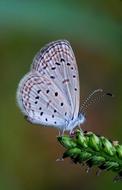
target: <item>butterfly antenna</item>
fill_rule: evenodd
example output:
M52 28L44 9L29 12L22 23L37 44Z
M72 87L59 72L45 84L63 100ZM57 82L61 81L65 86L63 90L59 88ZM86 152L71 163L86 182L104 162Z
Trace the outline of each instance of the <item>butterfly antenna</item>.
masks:
M81 107L80 108L80 112L84 115L85 115L87 110L89 106L97 102L98 102L103 99L106 95L109 96L113 97L113 94L104 92L104 90L102 89L97 89L93 91L86 99L83 103Z

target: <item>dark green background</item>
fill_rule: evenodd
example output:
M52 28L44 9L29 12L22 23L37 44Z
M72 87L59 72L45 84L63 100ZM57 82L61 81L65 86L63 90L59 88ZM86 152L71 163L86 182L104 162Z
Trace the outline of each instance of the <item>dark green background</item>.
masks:
M81 93L81 103L87 97L90 92L97 88L102 88L115 94L115 98L107 98L100 104L95 105L88 109L87 121L83 128L105 136L114 140L119 140L122 144L122 69L120 45L121 29L121 18L122 2L119 0L59 0L32 0L0 0L0 90L0 178L0 190L46 190L50 189L57 190L72 190L76 189L89 190L89 189L100 190L114 189L118 190L122 188L122 183L113 184L112 179L114 175L110 172L102 173L100 177L95 177L95 170L87 174L82 166L72 164L69 159L63 162L56 162L56 159L61 156L63 149L56 140L57 130L50 128L45 128L32 125L25 121L23 116L18 108L16 104L16 90L19 81L26 72L28 72L30 65L35 54L42 46L51 41L64 38L70 41L75 53L79 69Z

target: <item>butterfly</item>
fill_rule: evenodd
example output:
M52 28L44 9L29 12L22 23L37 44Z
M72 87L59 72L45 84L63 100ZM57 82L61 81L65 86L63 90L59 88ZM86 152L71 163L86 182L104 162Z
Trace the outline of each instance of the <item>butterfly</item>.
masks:
M17 93L17 101L21 111L26 116L27 120L34 124L38 124L41 125L54 127L62 131L72 131L76 127L81 125L85 120L85 115L81 112L79 106L80 98L79 75L75 57L72 48L70 44L67 40L58 40L50 43L44 46L35 56L32 63L30 70L21 80L18 86Z

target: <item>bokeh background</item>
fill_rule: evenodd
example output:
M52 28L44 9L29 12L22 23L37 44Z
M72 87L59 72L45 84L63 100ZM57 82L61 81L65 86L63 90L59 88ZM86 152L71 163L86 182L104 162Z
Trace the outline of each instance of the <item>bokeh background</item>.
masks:
M95 170L86 175L85 169L78 165L72 164L69 159L62 162L56 162L56 159L62 155L64 149L58 143L56 139L58 133L57 129L39 127L31 124L26 121L18 108L16 104L16 91L18 83L24 74L28 71L33 58L37 51L48 42L59 39L66 39L70 41L75 53L79 69L81 93L81 103L87 97L90 92L97 88L102 88L114 94L116 98L105 98L103 102L95 105L89 109L87 116L87 122L83 125L83 129L92 131L114 140L119 140L122 144L122 81L121 44L120 40L121 35L122 1L120 0L60 0L24 0L26 1L18 0L0 0L0 109L0 190L47 190L51 189L56 190L68 190L81 189L85 190L94 189L105 190L109 189L114 190L118 190L122 188L122 183L112 183L113 172L102 173L100 177L96 177Z

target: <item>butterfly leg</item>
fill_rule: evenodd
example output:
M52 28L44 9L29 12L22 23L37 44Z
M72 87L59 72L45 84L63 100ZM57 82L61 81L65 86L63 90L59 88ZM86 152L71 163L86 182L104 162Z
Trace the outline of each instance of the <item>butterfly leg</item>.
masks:
M61 132L61 136L63 136L65 131L65 130L64 128Z
M81 125L78 125L78 128L82 133L83 131L81 127Z
M65 131L65 129L61 130L58 130L58 136L63 136Z

